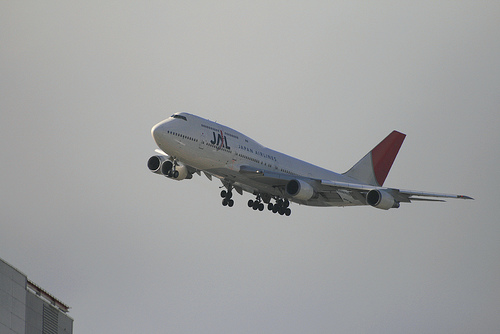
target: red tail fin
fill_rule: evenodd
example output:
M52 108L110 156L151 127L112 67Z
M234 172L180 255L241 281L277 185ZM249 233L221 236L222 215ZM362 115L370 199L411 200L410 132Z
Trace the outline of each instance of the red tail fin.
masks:
M394 131L388 136L371 151L372 155L372 159L373 167L376 179L379 185L382 186L398 153L401 146L404 140L406 135L396 131Z
M382 186L386 178L404 140L406 135L397 131L394 131L390 134L371 151L357 163L347 172L343 174L368 184Z

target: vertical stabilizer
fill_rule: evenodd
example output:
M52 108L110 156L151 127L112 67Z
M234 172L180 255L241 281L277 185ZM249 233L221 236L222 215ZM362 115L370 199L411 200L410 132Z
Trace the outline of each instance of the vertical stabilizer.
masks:
M344 175L358 180L364 183L376 186L382 186L386 178L404 140L406 135L397 131L394 131L381 142L359 161L350 169Z

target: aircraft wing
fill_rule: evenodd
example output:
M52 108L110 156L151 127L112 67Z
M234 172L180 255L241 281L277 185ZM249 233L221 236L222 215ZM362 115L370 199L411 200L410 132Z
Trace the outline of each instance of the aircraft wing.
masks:
M258 182L273 186L284 186L291 180L296 178L290 175L278 172L268 170L264 169L260 169L247 165L240 165L239 168L239 173L242 174L251 179Z
M409 201L413 200L428 201L443 201L441 200L429 199L423 198L419 197L426 197L445 198L468 199L473 200L473 198L465 195L452 194L448 194L428 192L415 191L409 190L405 190L391 189L392 191L397 192L398 196L401 196L405 198Z
M378 187L367 185L332 181L328 180L321 180L321 185L328 187L341 189L357 191L363 193L376 189L385 191L389 193L393 196L396 201L401 202L411 202L412 200L429 201L444 201L435 199L421 198L419 197L447 198L468 199L474 199L468 196L453 194L445 194L441 193L427 192L408 190L403 190L394 188Z
M308 182L322 198L326 201L351 198L365 203L367 193L372 190L384 191L392 195L397 202L426 201L445 201L439 198L474 199L468 196L462 195L406 190L355 183L342 182L329 180L322 180L304 177L295 176L283 173L261 169L246 165L241 165L238 172L255 181L275 187L280 187L284 188L290 180L299 179Z
M163 151L164 150L159 149L155 149L155 152L161 155L167 156L168 158L168 154Z

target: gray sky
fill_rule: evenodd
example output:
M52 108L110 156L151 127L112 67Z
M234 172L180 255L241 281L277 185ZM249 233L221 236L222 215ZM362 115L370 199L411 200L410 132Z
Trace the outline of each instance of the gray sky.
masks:
M152 1L130 2L4 1L0 3L0 147L2 170L0 177L0 256L70 306L76 333L491 333L500 331L500 233L498 197L500 79L500 3L495 1L376 1L275 1L234 2ZM414 203L389 212L372 208L311 208L294 205L291 218L248 210L246 203L250 196L236 197L235 208L222 208L218 194L220 182L200 177L178 183L150 173L145 163L156 147L150 135L151 126L179 110L216 120L250 136L265 145L338 172L345 171L395 128L408 135L385 185L407 189L467 194L477 200L440 203Z

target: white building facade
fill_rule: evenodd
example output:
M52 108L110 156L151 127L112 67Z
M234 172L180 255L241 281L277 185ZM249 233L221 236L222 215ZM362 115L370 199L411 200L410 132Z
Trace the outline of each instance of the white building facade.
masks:
M1 259L0 260L0 334L71 334L73 327L73 319L68 316L69 307L32 282L21 272Z

